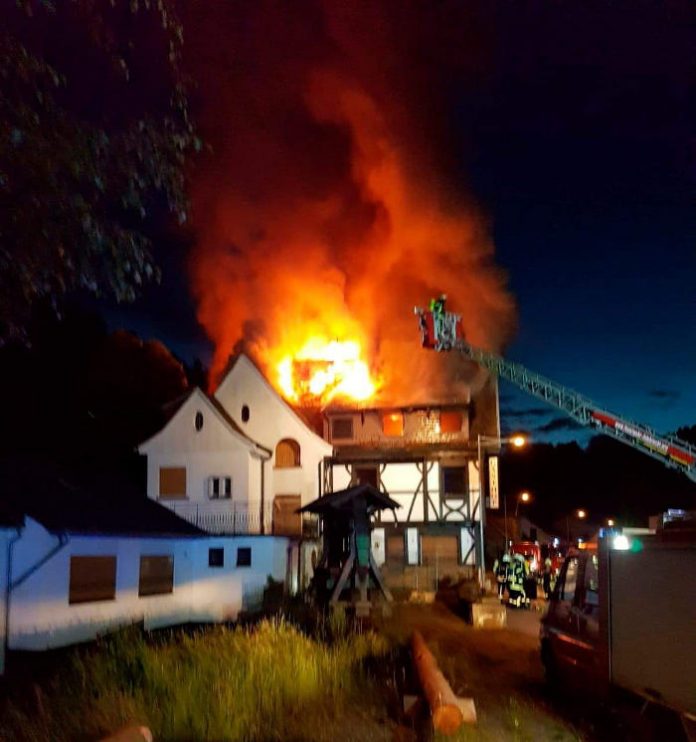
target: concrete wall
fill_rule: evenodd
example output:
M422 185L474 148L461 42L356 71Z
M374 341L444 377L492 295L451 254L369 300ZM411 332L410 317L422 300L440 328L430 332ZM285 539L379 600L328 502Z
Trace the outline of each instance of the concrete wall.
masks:
M37 650L85 641L122 625L143 621L146 629L189 622L233 620L241 610L251 610L259 606L268 576L285 581L288 540L284 538L249 536L243 537L157 538L72 535L63 542L28 518L20 540L15 544L12 574L13 583L21 581L10 593L9 648ZM70 556L117 556L116 599L70 605L69 600ZM171 594L138 597L140 555L171 555L174 559L174 588ZM224 567L209 567L208 550L215 547L225 548ZM237 548L247 546L253 551L251 567L236 567ZM48 560L34 568L48 556Z

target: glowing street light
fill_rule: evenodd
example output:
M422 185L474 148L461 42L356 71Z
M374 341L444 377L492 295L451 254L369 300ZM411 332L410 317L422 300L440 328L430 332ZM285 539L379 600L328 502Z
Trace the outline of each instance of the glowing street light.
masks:
M586 511L582 509L578 509L576 513L577 518L580 519L584 519L587 515Z
M516 501L515 514L515 518L519 517L518 516L519 504L522 503L526 504L530 502L532 498L531 494L527 491L523 491L517 496Z
M492 444L499 447L503 444L509 444L518 449L526 446L527 440L525 436L517 433L509 437L489 436L481 434L477 434L479 485L479 544L480 558L479 581L482 589L485 583L485 552L484 539L485 517L485 501L484 449L486 444ZM506 500L504 496L506 536L506 549L507 547L507 521ZM474 505L472 516L476 509Z
M615 520L611 518L608 518L607 521L607 526L609 527L613 527L615 524Z
M587 516L587 511L583 509L577 509L572 513L572 517L578 520L584 520ZM566 520L567 540L570 544L570 515L566 515Z

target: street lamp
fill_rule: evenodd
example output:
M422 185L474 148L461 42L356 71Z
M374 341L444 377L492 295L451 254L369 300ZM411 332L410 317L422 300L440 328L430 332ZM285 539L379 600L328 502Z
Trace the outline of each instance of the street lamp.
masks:
M532 497L528 491L523 491L516 496L515 518L517 519L519 506L520 502L526 504L531 501ZM508 548L508 534L507 511L507 495L503 495L504 513L504 521L505 543L505 552Z
M615 520L611 518L608 518L607 521L607 526L610 527L614 527L615 525Z
M578 509L573 512L574 519L582 520L587 517L587 511L583 509ZM570 519L569 521L570 516L566 514L567 539L569 545L570 543Z
M483 465L483 449L486 444L493 444L497 446L504 444L510 444L514 447L519 449L525 446L527 442L526 437L520 434L516 434L512 436L503 438L496 436L488 436L478 433L477 439L479 485L479 507L480 511L479 524L479 579L481 590L485 585L485 555L484 538L485 516L485 479Z

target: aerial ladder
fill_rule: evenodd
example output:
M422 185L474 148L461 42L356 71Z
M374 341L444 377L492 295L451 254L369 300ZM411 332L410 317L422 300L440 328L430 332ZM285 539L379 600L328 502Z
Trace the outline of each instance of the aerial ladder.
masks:
M679 470L692 480L696 482L696 447L676 437L659 435L649 427L629 421L599 407L587 398L518 364L506 360L499 356L471 345L465 340L460 315L445 309L446 297L442 296L431 301L429 309L415 308L414 312L418 316L423 347L439 351L459 351L470 359L499 377L511 382L523 390L564 412L581 425L591 427L651 456L671 468Z

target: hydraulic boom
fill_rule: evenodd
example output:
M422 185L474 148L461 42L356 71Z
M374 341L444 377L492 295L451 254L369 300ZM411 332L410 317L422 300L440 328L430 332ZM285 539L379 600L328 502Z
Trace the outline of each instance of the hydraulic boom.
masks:
M591 426L661 461L667 466L681 471L696 482L696 447L676 437L659 435L649 427L628 421L600 408L587 398L518 364L507 361L501 357L470 345L464 338L461 323L461 315L445 310L445 297L432 301L429 310L414 309L418 315L423 347L441 351L457 350L498 376L511 382L530 394L543 400L563 411L583 426Z

